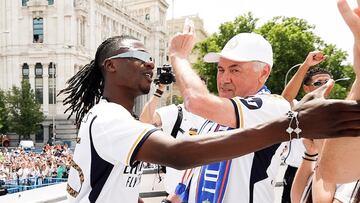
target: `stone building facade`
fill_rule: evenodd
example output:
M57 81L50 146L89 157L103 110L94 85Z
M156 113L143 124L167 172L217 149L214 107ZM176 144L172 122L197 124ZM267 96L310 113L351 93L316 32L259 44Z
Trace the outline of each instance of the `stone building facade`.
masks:
M13 85L19 86L22 79L28 79L33 90L35 90L36 98L40 103L46 119L42 124L42 130L31 138L39 144L43 144L56 137L56 139L70 140L76 137L76 129L73 123L73 119L67 120L68 115L63 113L66 107L62 105L63 96L56 97L57 93L65 87L65 82L93 58L99 44L108 37L123 34L131 35L143 41L150 53L155 57L156 65L162 65L166 60L166 44L168 40L166 22L166 13L169 6L165 0L0 0L0 89L9 90ZM142 96L137 99L134 111L138 114L149 96Z

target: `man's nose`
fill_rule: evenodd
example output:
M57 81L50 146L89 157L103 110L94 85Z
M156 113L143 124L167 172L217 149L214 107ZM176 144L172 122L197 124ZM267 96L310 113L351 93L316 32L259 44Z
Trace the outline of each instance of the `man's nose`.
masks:
M230 83L231 81L231 77L229 72L227 71L226 70L223 74L222 78L222 82L225 83Z
M145 62L144 67L145 65L146 69L152 69L150 70L154 69L154 62L152 61L148 62Z

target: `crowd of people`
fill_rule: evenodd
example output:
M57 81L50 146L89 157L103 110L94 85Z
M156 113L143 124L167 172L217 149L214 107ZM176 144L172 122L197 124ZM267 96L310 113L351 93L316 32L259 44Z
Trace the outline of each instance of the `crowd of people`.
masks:
M47 183L51 180L66 178L68 177L68 173L70 166L70 162L72 158L72 153L66 144L62 145L57 144L52 146L46 143L41 152L37 153L37 152L25 150L22 148L2 148L0 151L0 185L39 185Z

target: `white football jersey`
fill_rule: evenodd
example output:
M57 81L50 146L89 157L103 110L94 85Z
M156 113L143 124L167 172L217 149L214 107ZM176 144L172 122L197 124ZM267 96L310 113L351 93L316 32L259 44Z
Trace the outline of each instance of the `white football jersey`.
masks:
M355 203L357 194L359 191L360 184L359 180L357 181L356 181L344 184L338 184L336 187L336 191L334 197L336 199L344 203Z
M83 119L78 134L80 141L76 146L74 154L73 160L69 174L67 189L69 202L79 202L83 203L92 202L110 203L115 202L137 202L139 195L139 187L142 171L142 163L135 161L136 154L149 135L157 130L154 126L137 121L132 116L125 108L120 105L101 99L99 103L92 108Z
M223 202L230 203L234 202L249 203L261 203L274 201L274 187L273 183L281 162L280 155L282 151L281 144L276 144L258 151L231 160L210 164L193 170L193 175L191 180L187 180L182 182L190 182L190 189L188 198L190 203L213 202L211 203ZM238 97L231 99L235 109L237 118L237 126L240 128L249 128L284 115L290 110L290 106L288 102L280 96L268 94L259 94L257 95L244 98ZM229 128L207 120L206 124L199 133L204 134L210 132L229 130Z
M185 136L189 136L189 131L191 128L192 133L197 133L206 119L186 111L183 104L179 104L182 110L182 119L179 131L178 132L176 138L180 138ZM161 128L165 133L170 135L173 129L177 119L179 111L177 106L173 104L174 105L165 106L158 109L156 111L160 117L162 123ZM174 169L170 167L166 167L166 172L164 181L164 185L166 192L170 194L174 192L177 185L180 182L183 175L183 171Z

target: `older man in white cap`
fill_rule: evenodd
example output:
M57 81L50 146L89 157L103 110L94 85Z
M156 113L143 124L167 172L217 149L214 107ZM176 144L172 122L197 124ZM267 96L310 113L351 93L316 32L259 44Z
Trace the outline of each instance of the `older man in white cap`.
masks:
M289 103L281 97L276 95L271 95L269 91L264 84L269 76L273 63L273 54L271 44L261 36L254 33L241 33L231 38L220 53L210 53L204 56L205 62L218 63L217 82L219 97L209 93L186 59L192 49L194 40L194 26L190 23L184 27L184 32L173 37L170 43L169 53L176 75L177 83L184 98L185 108L191 112L208 119L201 128L200 134L208 132L222 131L237 128L247 128L264 122L287 113L290 109ZM230 160L211 164L186 171L182 183L179 184L175 193L180 196L182 202L254 202L261 203L274 201L274 188L273 184L280 162L281 149L279 144ZM291 136L295 136L301 131L297 128L296 132L290 132Z

